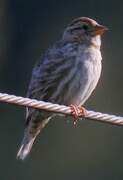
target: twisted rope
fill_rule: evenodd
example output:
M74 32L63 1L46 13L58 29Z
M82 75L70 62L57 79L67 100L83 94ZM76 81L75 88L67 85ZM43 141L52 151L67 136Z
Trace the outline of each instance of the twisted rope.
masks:
M60 113L68 115L72 115L71 108L68 106L61 105L57 104L54 104L49 102L39 101L34 99L19 97L21 96L9 95L4 93L0 93L0 101L3 102L14 104L22 106L24 106L33 108L46 110L58 113ZM103 122L111 124L119 125L123 125L123 117L112 115L102 113L88 110L86 110L86 113L84 117L85 118L92 120L97 120L95 121ZM81 115L80 117L82 117Z

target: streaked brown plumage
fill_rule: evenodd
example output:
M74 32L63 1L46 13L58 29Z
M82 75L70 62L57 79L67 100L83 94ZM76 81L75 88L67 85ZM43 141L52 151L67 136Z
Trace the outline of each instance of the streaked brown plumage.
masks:
M81 106L88 99L92 92L95 88L99 79L101 71L101 51L100 53L101 40L100 36L102 35L107 28L98 24L97 22L89 18L81 17L74 20L69 24L65 30L61 39L53 45L54 46L46 51L46 52L37 63L33 69L32 76L27 95L28 97L49 102L67 105L73 104L77 106ZM52 117L53 117L54 113L27 108L26 120L24 138L20 149L17 155L18 158L23 159L28 155L31 149L33 143L36 137L39 133Z

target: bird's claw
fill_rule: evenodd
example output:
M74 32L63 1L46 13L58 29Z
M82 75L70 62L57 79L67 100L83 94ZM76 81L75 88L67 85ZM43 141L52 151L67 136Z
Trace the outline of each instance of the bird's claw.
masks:
M83 116L83 118L86 114L86 109L83 107L79 107L72 104L70 105L71 111L71 113L74 118L74 125L76 125L80 116Z

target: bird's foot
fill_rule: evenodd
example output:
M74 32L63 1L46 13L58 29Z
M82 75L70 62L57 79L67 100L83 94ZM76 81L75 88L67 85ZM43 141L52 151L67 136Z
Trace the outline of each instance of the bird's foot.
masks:
M71 110L71 113L74 118L74 125L77 125L79 117L82 116L84 117L86 114L86 109L85 108L81 106L82 107L79 107L75 105L71 104L70 106Z

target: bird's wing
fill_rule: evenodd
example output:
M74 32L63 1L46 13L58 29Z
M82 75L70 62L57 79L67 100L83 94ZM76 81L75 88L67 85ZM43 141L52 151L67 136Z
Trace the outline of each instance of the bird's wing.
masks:
M61 101L62 98L58 98L58 96L63 95L63 93L65 93L67 87L63 88L60 88L62 83L60 82L64 82L63 83L67 80L65 80L69 73L72 68L73 66L74 68L75 57L73 56L69 57L69 58L65 56L63 52L59 51L59 49L50 49L52 50L48 51L45 56L41 58L35 66L32 73L32 77L30 82L27 94L27 97L34 99L42 100L45 101L49 101L54 103L58 103L65 104L65 103L63 100ZM33 111L35 111L35 110L31 108L27 108L27 115L26 117L30 116ZM63 91L61 92L56 92L60 90L60 89Z
M66 61L66 58L64 57L57 57L57 60L54 56L54 59L45 59L44 63L39 66L36 65L33 70L32 75L32 77L29 86L27 94L27 97L36 99L40 100L49 101L59 84L63 79L66 75L67 73L66 69L67 71L71 66L71 64L68 64L64 61Z

